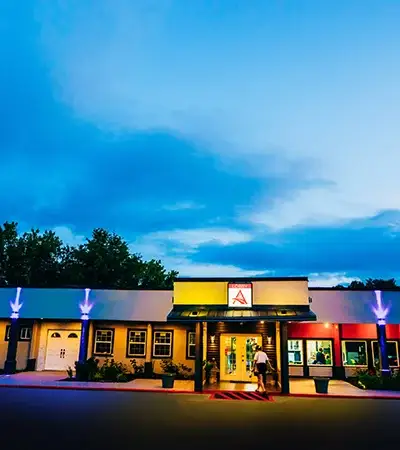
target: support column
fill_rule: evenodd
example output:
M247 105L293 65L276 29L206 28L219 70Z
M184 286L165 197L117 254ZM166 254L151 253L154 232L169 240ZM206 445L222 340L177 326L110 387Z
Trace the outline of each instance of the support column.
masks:
M146 340L146 354L144 366L144 373L146 378L152 378L153 376L153 366L152 359L153 347L152 349L153 341L153 329L152 324L149 323L147 326Z
M342 350L341 346L342 334L342 324L333 324L333 351L334 357L333 364L334 362L333 371L333 378L345 380L345 371L342 362Z
M288 352L288 326L287 322L280 322L280 342L281 364L281 390L282 394L289 394L290 390L289 383L289 375Z
M378 321L377 328L377 335L379 347L379 357L381 373L382 377L386 377L390 376L391 371L390 371L387 351L386 338L386 325L384 321Z
M19 332L20 329L19 324L19 318L12 318L11 321L9 337L8 345L7 354L6 360L4 366L4 374L14 374L16 371L17 364L16 360L18 344Z
M203 361L207 360L207 341L208 343L207 334L207 322L203 322L202 326L203 328Z
M196 392L201 392L203 388L203 337L202 322L196 322L195 337L195 348L196 352L195 367L195 374L194 387Z
M79 358L79 362L82 363L86 361L87 359L88 351L88 347L89 331L90 323L88 319L83 319L81 325L81 336L80 341Z

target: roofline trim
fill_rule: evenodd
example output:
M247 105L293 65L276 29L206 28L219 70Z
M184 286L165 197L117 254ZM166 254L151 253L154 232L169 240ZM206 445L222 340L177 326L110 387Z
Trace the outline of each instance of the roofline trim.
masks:
M308 277L304 276L305 277L234 277L230 278L226 277L179 277L175 279L174 283L181 282L224 282L228 283L237 282L246 282L269 281L309 281Z

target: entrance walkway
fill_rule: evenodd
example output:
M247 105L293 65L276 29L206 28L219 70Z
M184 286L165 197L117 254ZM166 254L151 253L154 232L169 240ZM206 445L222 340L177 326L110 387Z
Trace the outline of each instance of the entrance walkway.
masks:
M176 380L173 389L163 389L160 379L138 379L125 383L74 382L66 381L61 381L65 376L65 372L52 372L44 371L42 372L23 372L12 375L0 375L0 387L18 387L66 389L104 390L127 391L139 391L185 393L193 393L194 389L194 382L189 380ZM313 379L292 379L290 381L290 391L292 396L314 396L344 398L389 398L400 399L400 392L387 391L362 390L344 381L336 380L330 380L328 394L316 394ZM256 384L252 383L239 383L221 382L206 388L204 394L227 391L246 392L250 392L256 390ZM273 386L269 385L267 391L273 395L279 395L279 391Z

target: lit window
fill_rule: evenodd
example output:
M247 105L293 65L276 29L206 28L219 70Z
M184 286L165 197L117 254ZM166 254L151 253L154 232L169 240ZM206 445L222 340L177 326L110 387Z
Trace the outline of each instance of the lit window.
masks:
M196 348L195 344L196 338L195 332L188 332L187 337L187 354L188 358L195 358L196 356Z
M398 367L399 365L398 348L398 343L395 341L387 341L386 344L387 353L390 367ZM379 366L379 348L378 341L373 341L372 344L374 366Z
M166 331L162 332L160 331L155 331L153 337L154 335L153 344L153 357L163 357L167 358L172 357L172 331Z
M321 364L325 365L332 366L332 341L328 340L307 340L307 364L310 365Z
M28 327L22 326L20 329L19 336L19 340L23 341L27 341L31 340L32 332L32 327ZM5 340L8 341L9 341L10 337L10 333L11 327L9 324L6 328Z
M113 330L107 329L97 329L95 333L95 338L94 353L99 355L103 354L104 355L111 355L113 348Z
M131 357L131 356L144 357L146 354L146 330L128 330L128 344L127 355Z
M288 357L289 365L302 365L303 363L303 341L301 340L288 340Z
M367 366L367 345L366 341L342 341L342 346L343 366Z
M20 332L20 340L30 340L31 338L32 333L32 329L29 327L21 327Z

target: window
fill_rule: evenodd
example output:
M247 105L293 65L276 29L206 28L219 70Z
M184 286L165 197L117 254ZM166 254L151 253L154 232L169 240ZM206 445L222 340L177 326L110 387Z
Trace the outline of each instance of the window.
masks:
M22 341L27 341L31 340L32 332L32 327L30 327L22 326L21 328L20 326L19 336L19 340ZM10 332L11 326L9 325L7 325L6 330L5 341L9 341L10 337Z
M53 334L52 332L51 338L61 338L61 337L60 333L56 332L54 332Z
M386 343L386 347L388 356L389 364L390 367L398 367L399 365L398 350L398 343L395 341L387 341ZM379 361L379 346L378 341L373 341L372 344L373 358L374 362L374 366L379 366L380 362Z
M196 345L195 347L196 336L195 332L188 332L187 335L187 358L190 359L195 358L196 356Z
M153 357L169 358L172 357L172 335L173 335L172 331L155 331L153 337Z
M75 333L70 333L68 336L68 338L74 339L78 338L78 335Z
M302 365L303 363L303 341L301 340L288 340L288 355L289 365Z
M113 350L113 340L114 330L110 329L97 329L95 332L94 353L100 355L111 355Z
M342 346L343 366L367 366L367 345L366 341L343 341Z
M131 357L132 356L137 356L144 357L146 354L146 334L147 334L145 330L128 330L128 343L127 356Z
M322 364L332 366L332 341L328 340L307 340L307 365Z
M21 327L20 332L20 340L30 340L31 338L32 333L32 329L29 327Z

